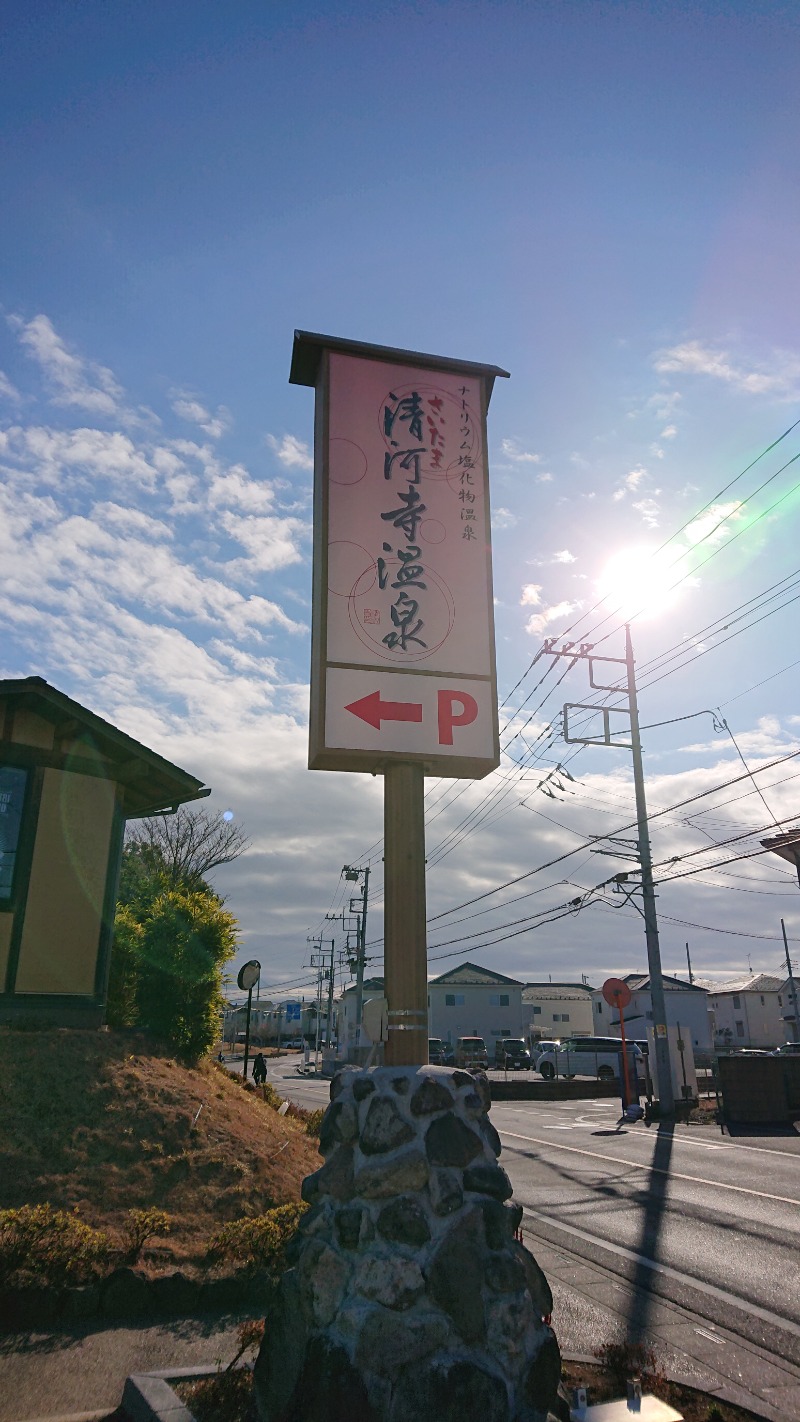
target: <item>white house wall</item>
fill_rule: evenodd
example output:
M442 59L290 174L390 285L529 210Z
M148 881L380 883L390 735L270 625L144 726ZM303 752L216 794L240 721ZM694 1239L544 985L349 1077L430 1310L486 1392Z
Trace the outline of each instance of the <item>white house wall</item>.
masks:
M522 1005L525 1035L546 1039L593 1035L595 1031L592 998L588 993L570 995L569 989L559 990L553 986L538 991L526 988Z
M717 1045L724 1045L759 1048L773 1048L785 1042L790 1037L782 1015L789 1010L788 996L783 992L767 992L762 994L757 992L726 993L718 995L711 992L709 999L714 1011ZM779 996L782 1000L779 1006Z
M522 986L502 985L460 985L456 984L439 986L429 984L428 995L429 1017L429 1035L454 1044L460 1036L482 1036L491 1052L491 1044L503 1035L518 1037L523 1036ZM500 1005L500 997L508 997L508 1005ZM455 998L452 1006L446 1003L447 995Z
M713 1046L709 1014L709 1001L706 993L701 991L686 991L665 987L665 1001L667 1026L680 1026L683 1033L690 1032L694 1050L710 1051ZM626 1035L634 1039L645 1040L648 1026L652 1025L652 1001L649 989L633 990L631 1004L624 1011ZM620 1036L618 1011L607 1004L598 991L594 996L595 1035Z

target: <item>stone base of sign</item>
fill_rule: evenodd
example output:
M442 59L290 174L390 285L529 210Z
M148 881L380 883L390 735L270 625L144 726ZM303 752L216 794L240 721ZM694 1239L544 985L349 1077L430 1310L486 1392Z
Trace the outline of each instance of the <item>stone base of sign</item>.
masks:
M348 1068L337 1073L319 1139L325 1165L303 1182L303 1196L312 1207L301 1223L290 1267L281 1280L255 1370L255 1390L261 1422L517 1422L544 1422L556 1400L561 1356L549 1322L553 1296L532 1254L515 1238L523 1211L509 1201L513 1188L497 1161L501 1142L489 1119L489 1084L481 1074L436 1067Z

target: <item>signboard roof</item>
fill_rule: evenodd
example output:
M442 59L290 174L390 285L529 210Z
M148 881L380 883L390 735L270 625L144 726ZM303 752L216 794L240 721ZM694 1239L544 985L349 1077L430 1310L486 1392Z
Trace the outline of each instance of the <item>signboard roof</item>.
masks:
M479 375L486 380L488 406L494 382L497 377L509 378L509 373L500 367L433 355L303 331L295 330L289 382L312 387L316 386L322 354L325 349L408 366L419 366L457 373Z

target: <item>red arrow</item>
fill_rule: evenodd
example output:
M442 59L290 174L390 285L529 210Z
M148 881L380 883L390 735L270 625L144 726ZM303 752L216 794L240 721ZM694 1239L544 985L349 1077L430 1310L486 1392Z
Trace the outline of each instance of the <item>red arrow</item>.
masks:
M380 730L382 720L422 722L423 716L423 704L386 701L381 701L380 692L376 690L344 708L378 730Z

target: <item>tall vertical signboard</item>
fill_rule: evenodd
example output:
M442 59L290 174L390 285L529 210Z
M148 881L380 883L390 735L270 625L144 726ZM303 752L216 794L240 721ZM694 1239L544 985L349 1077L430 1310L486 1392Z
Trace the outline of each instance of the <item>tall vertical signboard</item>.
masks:
M392 1034L411 1033L417 1055L427 1031L423 1008L392 1006L392 934L406 934L405 967L409 953L408 934L418 941L420 926L392 921L393 906L412 899L422 913L422 985L418 944L415 1000L424 994L424 843L421 799L424 774L481 779L499 764L486 431L486 414L495 377L508 374L501 369L296 331L290 381L315 387L314 579L309 768L381 773L385 776L387 904L385 934L390 1060L400 1061Z

